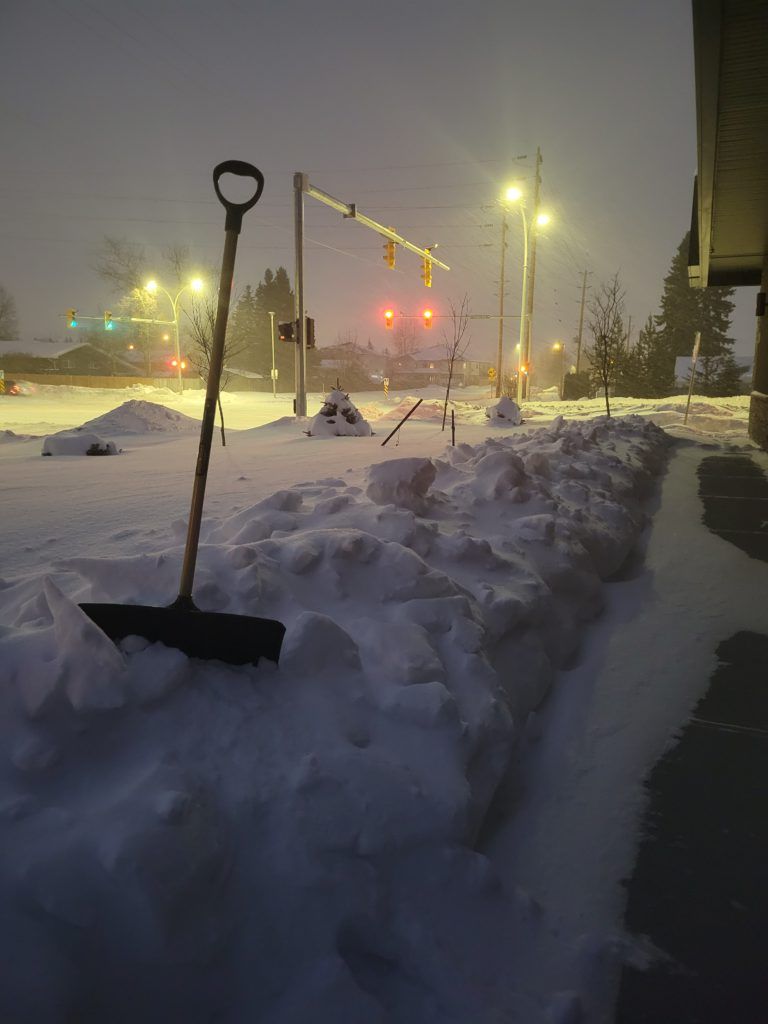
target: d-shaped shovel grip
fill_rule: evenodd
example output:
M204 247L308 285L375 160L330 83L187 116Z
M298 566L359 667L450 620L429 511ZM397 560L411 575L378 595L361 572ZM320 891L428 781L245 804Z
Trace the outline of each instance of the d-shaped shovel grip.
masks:
M218 198L226 210L225 231L234 230L238 235L241 229L243 215L256 204L262 193L264 186L264 175L254 166L244 161L230 160L219 164L214 168L213 175L214 188ZM219 187L219 179L225 173L230 173L245 177L253 178L256 183L256 191L252 198L243 203L235 203L225 198Z

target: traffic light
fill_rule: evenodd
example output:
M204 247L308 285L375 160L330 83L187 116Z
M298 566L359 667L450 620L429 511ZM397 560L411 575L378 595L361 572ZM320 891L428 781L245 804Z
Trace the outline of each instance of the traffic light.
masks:
M105 311L104 316L104 324L105 330L112 331L114 328L114 323L112 317L112 313L109 311Z
M305 336L307 349L315 348L315 333L314 328L315 324L314 319L307 316L306 319L306 327Z
M74 328L78 326L77 313L76 309L70 308L67 312L68 325L70 328Z
M423 312L424 327L427 329L431 329L432 325L433 312L428 309Z
M385 242L384 247L385 251L384 258L389 268L394 269L395 268L396 254L396 243L390 239Z
M295 324L292 320L291 322L282 323L278 323L278 336L280 341L289 342L296 342L295 333Z
M384 312L385 320L385 325L386 329L393 329L394 310L389 309Z
M431 260L425 257L422 261L422 267L421 276L426 287L432 287L432 264Z

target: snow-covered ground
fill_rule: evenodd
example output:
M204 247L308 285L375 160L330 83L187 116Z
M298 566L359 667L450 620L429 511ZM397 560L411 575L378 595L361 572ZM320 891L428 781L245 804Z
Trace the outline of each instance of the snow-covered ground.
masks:
M441 431L442 403L434 391L386 448L380 442L417 399L405 394L351 396L374 436L308 437L290 414L291 399L249 394L224 395L228 444L213 451L195 592L200 607L280 619L288 627L280 664L243 667L189 660L179 652L129 638L118 651L76 606L86 600L167 604L177 589L203 396L43 388L0 404L0 490L4 521L0 547L0 787L1 1019L39 1024L71 1020L275 1022L607 1022L621 958L647 954L621 936L620 880L631 864L642 777L696 699L712 657L701 636L757 621L759 570L743 555L743 603L734 608L717 585L721 542L702 527L692 478L702 445L746 445L747 399L695 399L687 428L681 424L685 401L614 400L615 421L600 419L601 402L524 404L522 427L488 424L488 393L463 391L455 403L457 444ZM42 454L43 435L82 427L122 451L107 458ZM646 547L644 566L622 579L628 557Z

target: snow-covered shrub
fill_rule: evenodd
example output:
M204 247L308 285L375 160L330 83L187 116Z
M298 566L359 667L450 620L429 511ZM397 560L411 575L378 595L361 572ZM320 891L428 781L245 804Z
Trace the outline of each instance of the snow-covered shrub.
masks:
M372 432L370 425L362 416L354 404L350 401L349 396L340 390L334 389L328 394L320 411L312 420L308 432L308 436L371 436Z
M519 425L522 421L522 417L520 409L516 402L507 396L503 396L486 408L486 415L492 424L497 425Z

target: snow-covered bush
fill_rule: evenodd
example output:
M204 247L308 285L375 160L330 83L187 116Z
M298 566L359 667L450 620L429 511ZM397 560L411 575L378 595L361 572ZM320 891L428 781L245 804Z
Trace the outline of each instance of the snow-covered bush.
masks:
M486 409L486 415L492 424L499 425L519 425L522 421L522 417L520 409L516 402L507 396L501 396L496 402L489 405Z
M343 391L335 389L328 394L320 411L312 420L308 432L309 436L371 436L372 432L370 425L362 416L359 411Z

